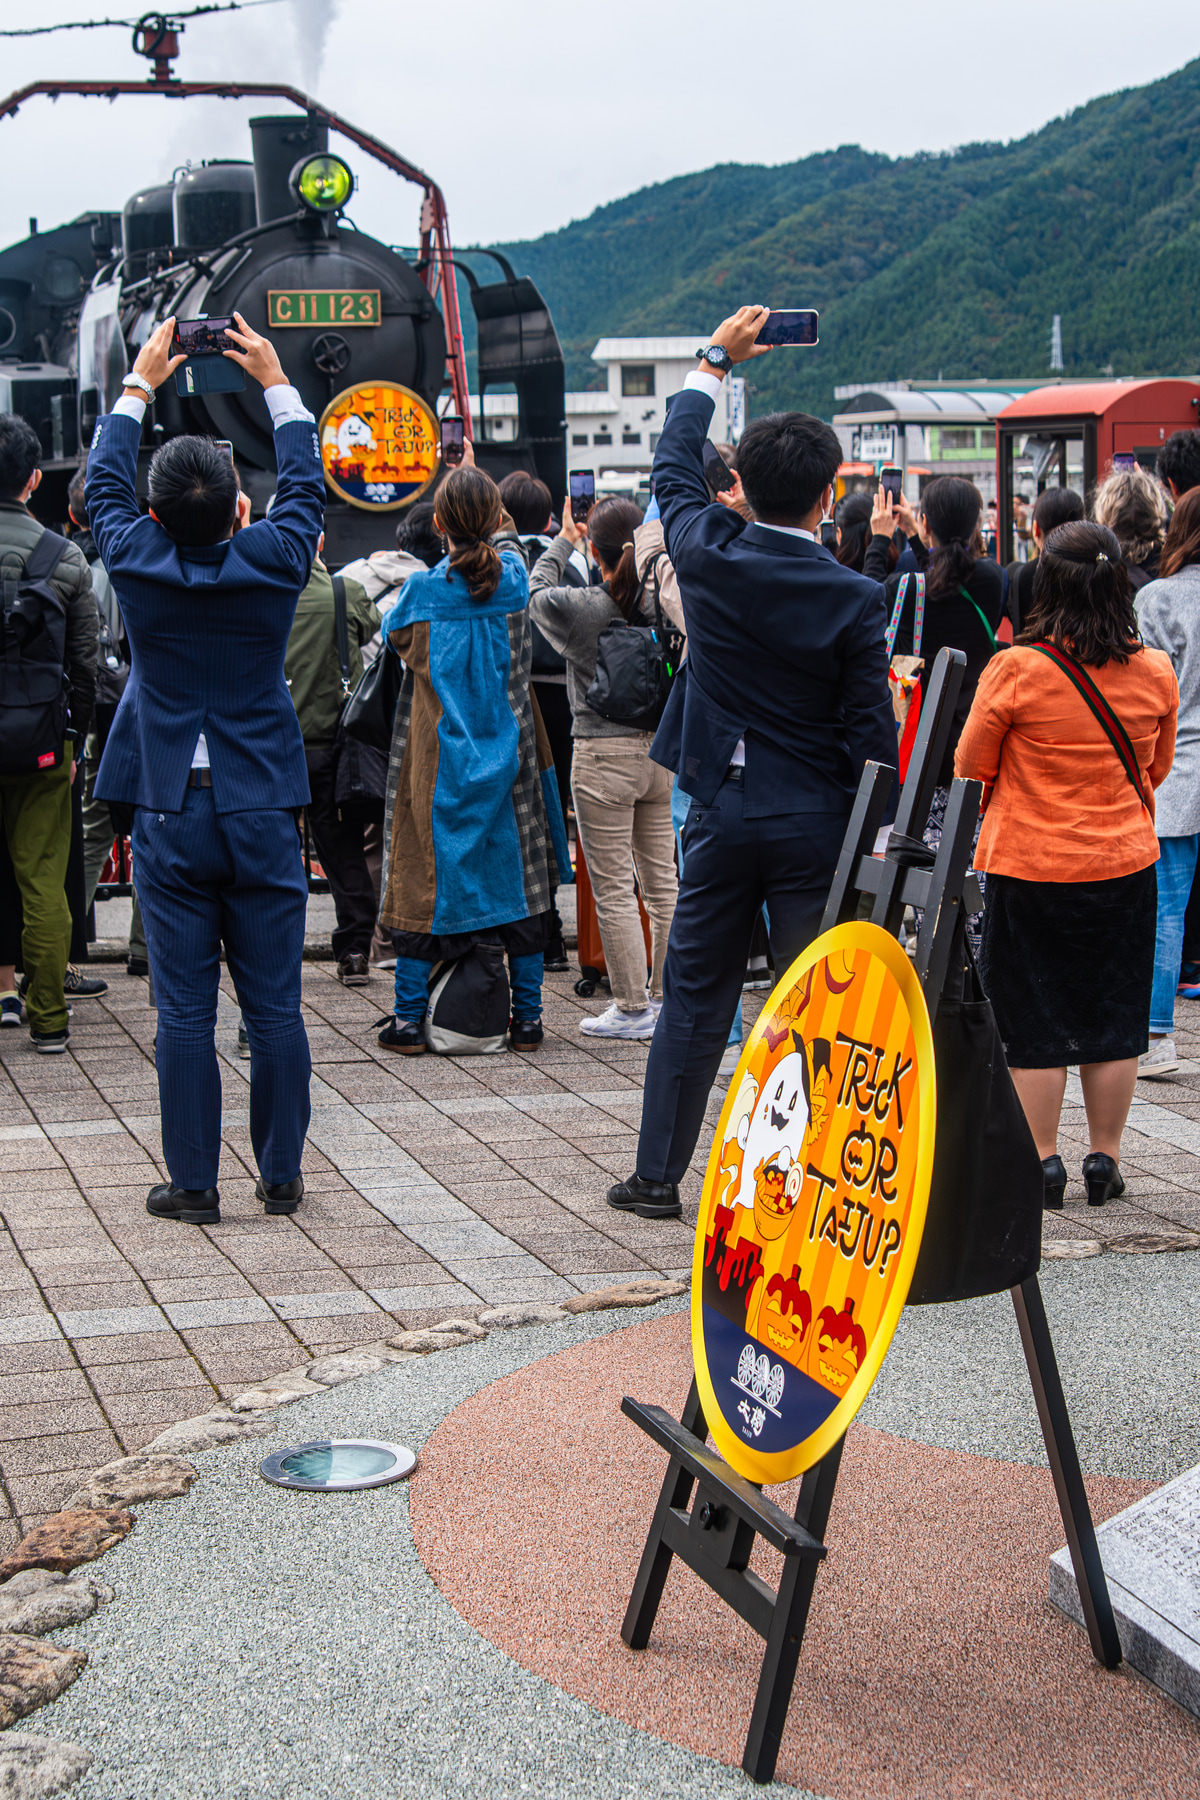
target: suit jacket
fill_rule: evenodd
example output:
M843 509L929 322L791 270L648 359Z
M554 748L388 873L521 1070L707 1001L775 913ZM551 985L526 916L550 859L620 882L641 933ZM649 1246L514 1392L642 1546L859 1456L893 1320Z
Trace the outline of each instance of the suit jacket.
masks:
M866 760L897 766L897 739L889 689L882 585L842 566L817 543L746 523L733 511L708 501L701 454L714 406L709 395L686 389L672 401L654 461L655 490L682 598L689 650L652 747L652 759L677 771L682 789L703 804L711 804L739 739L745 739L745 816L749 818L795 813L848 815Z
M217 812L301 807L310 800L301 731L284 676L284 659L299 593L308 579L323 521L325 486L315 427L303 421L281 425L274 435L279 479L271 516L212 546L179 546L156 521L140 511L134 490L141 425L125 415L111 414L99 420L87 464L86 501L91 528L118 599L132 652L132 669L104 751L95 792L99 799L166 812L181 811L197 738L205 733Z

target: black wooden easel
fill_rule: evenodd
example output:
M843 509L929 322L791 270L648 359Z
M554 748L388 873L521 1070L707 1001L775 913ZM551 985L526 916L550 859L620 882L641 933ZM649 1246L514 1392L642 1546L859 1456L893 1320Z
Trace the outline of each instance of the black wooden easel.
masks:
M670 1459L622 1628L622 1639L635 1651L648 1644L673 1556L678 1556L767 1642L741 1766L759 1784L773 1778L834 1494L845 1438L803 1476L795 1515L790 1517L706 1446L707 1428L694 1378L681 1419L627 1397L620 1409L670 1454ZM894 770L868 763L852 811L822 924L823 930L863 915L898 936L906 906L922 912L914 964L933 1020L943 994L963 978L967 918L984 907L977 879L969 870L982 791L979 782L953 781L939 849L931 865L921 839L950 733L966 660L960 651L942 650L936 660L890 842L883 859L872 854L894 779ZM1094 1656L1107 1669L1121 1662L1121 1650L1038 1280L1036 1274L1010 1290ZM747 1566L757 1535L784 1555L784 1574L776 1591Z

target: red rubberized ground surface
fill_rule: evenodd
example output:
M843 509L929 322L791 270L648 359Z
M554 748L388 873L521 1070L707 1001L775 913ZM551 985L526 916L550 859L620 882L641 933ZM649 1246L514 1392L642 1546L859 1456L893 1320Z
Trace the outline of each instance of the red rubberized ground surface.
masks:
M777 1776L838 1800L927 1800L930 1795L1008 1800L1013 1796L1153 1800L1200 1795L1200 1724L1127 1668L1110 1675L1093 1663L1084 1631L1063 1619L1047 1600L1048 1559L1064 1538L1048 1471L938 1449L855 1425L848 1440ZM687 1317L678 1313L566 1350L499 1381L460 1405L433 1434L411 1487L416 1543L438 1586L465 1619L517 1662L609 1714L726 1763L739 1765L761 1657L761 1642L676 1560L649 1649L635 1655L620 1641L619 1630L666 1459L617 1409L624 1393L681 1411L691 1373ZM1097 1521L1149 1492L1147 1484L1095 1476L1087 1483ZM761 1550L754 1565L771 1580L779 1561ZM773 1494L791 1511L795 1487Z

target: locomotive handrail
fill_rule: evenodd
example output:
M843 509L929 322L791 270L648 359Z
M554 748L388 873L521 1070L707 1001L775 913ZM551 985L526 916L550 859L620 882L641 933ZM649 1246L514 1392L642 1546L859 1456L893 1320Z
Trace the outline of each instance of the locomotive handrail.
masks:
M157 95L171 98L216 97L239 99L283 98L352 142L406 180L423 188L426 198L421 217L421 259L426 269L425 283L433 298L441 298L450 381L457 411L464 421L464 434L471 439L472 432L464 346L456 286L452 273L453 259L444 194L430 176L383 143L290 85L271 83L188 82L172 78L165 80L43 81L30 84L0 101L0 120L16 114L22 104L35 97L46 96L54 100L61 95L115 99L121 95Z

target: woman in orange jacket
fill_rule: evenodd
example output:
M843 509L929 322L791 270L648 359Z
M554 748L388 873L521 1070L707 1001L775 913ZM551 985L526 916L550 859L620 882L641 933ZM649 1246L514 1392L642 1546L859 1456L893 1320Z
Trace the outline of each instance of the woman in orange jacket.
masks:
M1118 540L1102 525L1065 523L1047 535L1035 578L1033 609L1016 644L985 667L956 753L954 774L984 782L986 813L974 862L989 875L979 964L1014 1080L1043 1162L1046 1206L1061 1208L1068 1174L1056 1149L1068 1065L1079 1064L1091 1141L1083 1169L1089 1204L1100 1205L1125 1191L1119 1168L1121 1138L1149 1031L1157 907L1153 792L1172 766L1179 695L1169 657L1142 647Z

